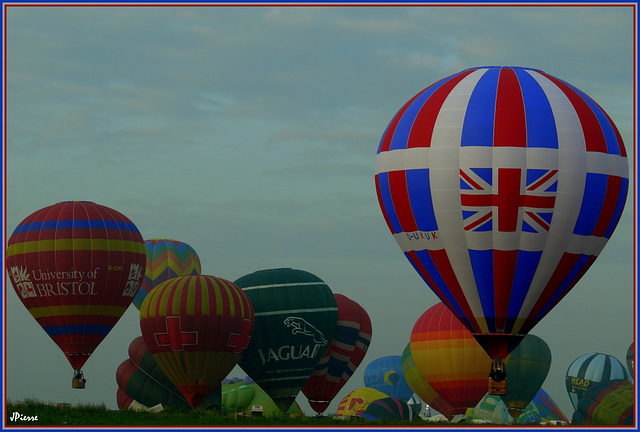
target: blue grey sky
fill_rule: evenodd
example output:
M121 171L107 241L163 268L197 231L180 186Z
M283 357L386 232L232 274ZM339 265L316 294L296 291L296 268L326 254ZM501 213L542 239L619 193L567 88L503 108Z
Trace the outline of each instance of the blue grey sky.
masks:
M410 265L389 232L377 202L374 184L375 155L382 132L398 109L416 93L441 78L470 67L489 65L531 66L568 81L595 99L616 123L627 147L632 174L635 151L634 120L635 93L634 10L631 6L561 5L455 6L427 4L417 6L361 7L206 7L6 6L6 241L20 221L35 210L65 200L88 200L111 207L131 218L145 238L173 238L190 244L200 256L203 273L233 280L259 269L288 266L309 271L323 279L333 290L362 304L373 321L373 340L363 363L326 412L335 412L341 397L362 386L365 365L379 357L402 354L418 316L439 301ZM544 387L569 419L573 411L563 380L571 361L588 352L608 353L623 361L634 336L634 184L620 224L599 258L575 288L531 332L547 341L554 359ZM137 311L132 305L83 368L88 381L85 391L70 389L71 368L63 354L31 317L9 284L6 290L6 399L35 398L50 402L101 403L116 409L115 369L126 359L129 342L140 334ZM302 394L296 400L309 415L313 414ZM246 375L237 367L230 376Z

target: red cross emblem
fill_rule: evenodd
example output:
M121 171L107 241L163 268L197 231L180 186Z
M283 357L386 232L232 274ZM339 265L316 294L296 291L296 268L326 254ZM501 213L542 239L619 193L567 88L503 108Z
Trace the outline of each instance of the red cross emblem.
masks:
M158 346L165 346L170 345L172 351L183 351L183 346L188 345L197 345L197 332L194 331L190 332L182 332L181 327L181 316L170 316L165 318L166 325L167 329L167 333L156 333L155 336Z
M248 345L252 336L249 334L251 327L252 323L250 319L243 319L241 334L231 332L227 344L229 346L235 348L233 352L238 353L242 352Z

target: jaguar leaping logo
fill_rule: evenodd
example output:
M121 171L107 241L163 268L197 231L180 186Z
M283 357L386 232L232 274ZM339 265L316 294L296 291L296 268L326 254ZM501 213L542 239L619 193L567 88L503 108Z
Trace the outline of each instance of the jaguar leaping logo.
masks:
M305 320L299 317L292 317L288 317L284 320L284 324L288 327L292 327L292 334L302 334L307 336L311 336L315 344L325 345L328 343L323 334L317 329L312 325Z

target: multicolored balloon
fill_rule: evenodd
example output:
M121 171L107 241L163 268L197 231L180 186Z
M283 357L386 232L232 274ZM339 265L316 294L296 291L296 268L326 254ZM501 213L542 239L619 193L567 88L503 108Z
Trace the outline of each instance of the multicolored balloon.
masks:
M367 408L369 404L376 400L386 398L389 396L375 389L365 387L359 389L353 390L344 397L339 404L336 415L340 417L359 416L363 414Z
M414 418L414 413L409 407L406 402L393 397L387 397L375 400L370 403L361 415L364 418L375 421L385 420L392 421L412 421Z
M629 186L627 154L620 134L608 115L587 95L573 86L540 70L518 67L477 67L461 71L437 82L417 94L402 107L386 128L377 150L375 182L379 203L389 229L407 258L429 286L483 346L492 359L504 359L530 330L566 295L593 263L613 233L624 207Z
M601 425L612 426L625 425L630 426L634 425L635 399L634 386L631 382L621 379L604 381L595 384L586 391L580 401L572 419L571 425Z
M569 424L569 421L552 397L542 388L541 388L521 416L516 419L516 424L522 415L526 416L526 411L534 407L539 414L542 422L559 421Z
M372 329L370 318L366 311L356 302L340 294L334 294L338 309L338 317L337 324L333 338L328 348L302 389L303 394L307 397L309 404L314 411L321 413L325 411L331 402L351 377L364 358L371 341Z
M606 381L618 379L629 380L629 376L627 371L621 362L613 356L607 354L597 353L589 353L581 356L576 359L570 364L566 373L565 380L566 388L574 408L577 409L580 400L588 389L596 383Z
M411 344L408 343L403 352L401 362L401 368L405 379L410 387L421 400L440 413L449 413L448 419L451 420L454 414L454 410L433 388L418 369L413 359L411 352Z
M236 365L244 353L252 336L254 325L254 310L248 297L238 286L224 279L208 275L179 277L167 280L149 292L140 309L140 325L144 341L157 364L184 396L191 407L195 409L205 397L213 391Z
M234 281L247 295L254 307L256 320L255 333L239 365L258 385L265 390L283 412L287 411L329 347L335 332L338 318L338 308L336 300L330 288L317 276L307 271L288 268L255 271Z
M145 242L147 260L143 282L136 296L133 301L134 306L139 310L144 299L150 290L157 286L168 279L182 276L197 275L201 275L201 266L199 258L194 249L186 243L180 241L168 239L147 239Z
M523 339L521 343L510 353L505 362L509 372L507 382L507 394L499 396L505 404L511 416L516 419L530 403L539 391L546 378L550 368L552 358L550 349L544 340L532 334L528 334Z
M402 371L402 357L398 355L392 355L379 358L372 361L368 364L364 372L364 383L365 387L374 388L392 397L406 402L410 399L414 392L407 382Z
M466 420L478 419L488 421L493 424L500 425L506 425L511 423L511 419L508 410L506 406L499 396L486 394L478 403L475 407L468 408L465 413ZM540 418L538 414L538 422Z
M131 303L141 283L146 259L143 238L135 225L126 216L111 208L88 201L65 201L43 208L26 217L16 228L9 240L6 262L10 280L20 300L43 329L63 352L74 370L79 371L97 347L116 324Z
M474 338L472 334L441 301L421 315L414 326L411 334L410 343L412 357L419 372L434 390L453 408L441 413L449 418L459 414L464 414L468 408L474 407L487 393L488 371L492 362L482 347Z

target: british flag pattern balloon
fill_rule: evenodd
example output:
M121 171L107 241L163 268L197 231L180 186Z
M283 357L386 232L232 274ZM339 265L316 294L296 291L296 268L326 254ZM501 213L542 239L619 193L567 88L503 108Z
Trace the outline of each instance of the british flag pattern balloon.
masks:
M382 135L376 157L375 184L379 203L387 225L403 252L416 270L437 295L470 330L492 357L504 357L504 346L492 348L482 335L525 335L567 294L594 262L616 228L625 203L628 187L628 159L621 135L612 120L596 102L576 87L543 71L531 68L491 66L467 69L436 82L414 96L395 115Z

